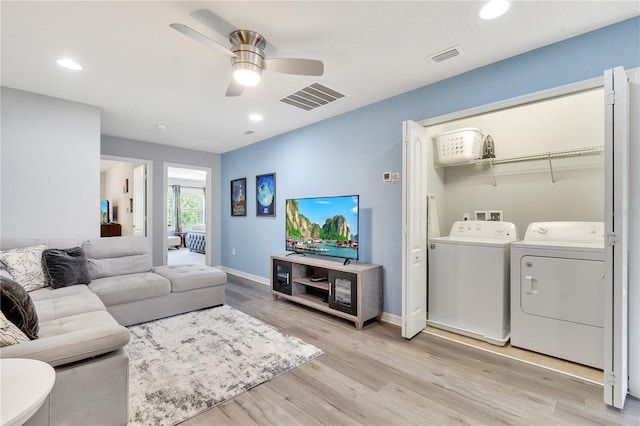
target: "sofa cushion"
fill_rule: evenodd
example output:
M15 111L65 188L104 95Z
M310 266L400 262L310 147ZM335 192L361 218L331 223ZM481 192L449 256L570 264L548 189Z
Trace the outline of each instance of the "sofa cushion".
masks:
M33 301L25 289L14 281L5 277L0 277L0 309L7 319L14 324L31 339L37 339L39 329L38 322L38 316Z
M0 347L10 346L19 343L23 343L31 341L17 326L7 319L0 310Z
M86 284L90 283L90 279L85 251L80 246L66 249L45 249L42 254L42 262L47 282L53 289L81 284Z
M30 247L18 248L0 252L0 260L7 268L15 281L22 286L28 291L32 291L46 286L46 281L42 265L42 252L48 247L45 245L38 245Z
M99 278L152 271L152 261L150 248L147 239L141 236L126 236L120 237L99 238L88 240L82 243L82 247L87 254L89 273L92 280Z
M107 306L125 303L140 300L163 296L171 292L171 285L168 280L157 274L150 272L139 273L126 275L121 275L97 279L93 280L89 287L94 293L98 295L103 303Z
M62 365L93 357L119 349L128 343L130 337L129 332L126 328L118 324L112 316L105 311L99 311L79 314L48 321L42 322L39 339L16 345L0 348L0 358L26 358L37 359L48 363L53 366Z
M70 316L89 312L102 311L106 310L104 304L96 294L89 290L87 286L72 286L58 289L54 289L46 288L30 293L34 303L40 322L55 320Z
M171 290L175 293L206 287L225 284L227 280L227 274L215 268L202 265L168 265L166 266L154 267L153 271L171 281Z

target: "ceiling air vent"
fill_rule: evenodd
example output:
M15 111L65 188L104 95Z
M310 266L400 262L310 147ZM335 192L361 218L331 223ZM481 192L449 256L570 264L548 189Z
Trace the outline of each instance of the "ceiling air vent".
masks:
M304 110L309 111L322 106L333 102L345 96L345 95L318 83L314 83L289 95L279 100L282 102Z
M438 53L428 56L434 63L438 63L452 58L460 55L464 52L459 46L454 46Z

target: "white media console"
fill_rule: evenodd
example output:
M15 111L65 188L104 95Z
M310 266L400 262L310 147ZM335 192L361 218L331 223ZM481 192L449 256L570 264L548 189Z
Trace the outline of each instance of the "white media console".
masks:
M367 320L380 317L382 310L382 266L371 264L349 264L345 265L341 262L294 255L295 256L271 256L271 288L274 299L282 297L295 302L354 322L359 330Z

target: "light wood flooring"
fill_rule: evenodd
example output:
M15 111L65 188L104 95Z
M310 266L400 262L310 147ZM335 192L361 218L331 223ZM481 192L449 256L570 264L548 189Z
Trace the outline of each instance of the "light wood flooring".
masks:
M399 327L373 321L358 332L352 323L280 299L273 301L268 286L240 281L227 283L225 303L322 349L325 354L308 363L246 392L183 423L190 426L201 425L430 425L434 424L593 425L640 425L640 401L629 397L623 411L607 407L602 401L602 386L423 332L411 340L402 339Z
M436 328L427 326L425 332L458 342L465 345L471 346L502 355L545 367L554 370L589 380L602 385L604 378L604 374L602 370L575 363L565 360L511 346L510 341L504 346L498 346L479 340Z

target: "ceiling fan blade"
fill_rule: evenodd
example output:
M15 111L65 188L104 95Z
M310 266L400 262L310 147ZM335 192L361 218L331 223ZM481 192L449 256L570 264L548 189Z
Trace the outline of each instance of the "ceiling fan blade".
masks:
M238 83L234 80L232 79L227 89L226 94L227 97L233 97L240 96L243 92L245 86L242 85Z
M171 23L170 27L179 32L193 39L218 51L225 54L230 57L237 57L237 55L231 51L210 38L191 28L183 24L179 23Z
M282 73L301 75L318 76L322 76L324 71L324 66L321 60L317 60L294 58L276 58L272 59L264 59L264 69L270 71Z
M199 21L220 35L227 39L228 39L229 35L237 29L237 26L233 25L220 16L208 9L200 9L194 11L190 13L191 16Z

